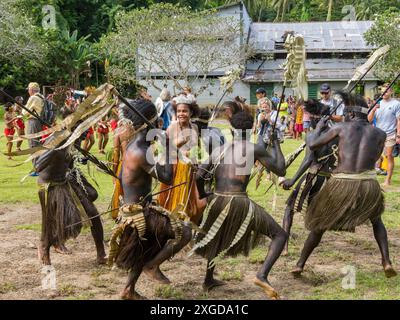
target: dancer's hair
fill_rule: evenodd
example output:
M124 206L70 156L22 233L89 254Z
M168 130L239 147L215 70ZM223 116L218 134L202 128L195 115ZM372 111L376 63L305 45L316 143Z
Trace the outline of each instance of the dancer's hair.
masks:
M230 121L232 126L234 129L243 130L248 130L252 129L254 120L251 114L247 112L243 111L242 111L235 113Z

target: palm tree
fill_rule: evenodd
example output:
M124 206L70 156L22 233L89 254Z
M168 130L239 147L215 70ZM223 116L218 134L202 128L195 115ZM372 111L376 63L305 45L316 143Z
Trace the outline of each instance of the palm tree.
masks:
M261 15L264 9L265 10L268 6L269 0L243 0L243 2L245 6L253 20L260 21ZM223 1L219 3L225 5L236 3L239 1L237 0L223 0ZM209 2L209 0L205 0L204 4L207 5Z
M78 38L78 34L77 29L71 33L67 30L63 30L61 33L61 38L63 42L63 55L66 71L68 72L70 85L74 88L79 89L80 84L79 79L80 75L85 72L90 71L90 63L94 56L92 49L89 42L87 41L90 35L83 37Z

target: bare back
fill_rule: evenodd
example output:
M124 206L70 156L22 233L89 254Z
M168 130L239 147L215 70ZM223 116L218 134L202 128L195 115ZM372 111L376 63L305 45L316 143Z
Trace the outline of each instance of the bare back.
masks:
M334 172L351 173L358 173L374 169L375 163L379 158L383 150L386 134L381 130L374 127L364 120L355 120L347 122L341 123L334 126L324 133L316 137L310 144L310 149L316 149L328 143L338 137L339 139L339 154L338 165Z

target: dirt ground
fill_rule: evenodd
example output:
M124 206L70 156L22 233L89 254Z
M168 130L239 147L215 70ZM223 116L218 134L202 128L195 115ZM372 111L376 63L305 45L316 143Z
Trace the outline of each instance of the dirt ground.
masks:
M126 272L119 270L113 270L104 266L96 266L95 261L96 256L94 244L90 232L84 231L78 238L67 242L67 247L73 251L72 255L61 255L51 251L52 263L56 270L57 291L42 290L41 283L43 276L42 269L37 256L37 244L40 232L40 205L0 205L0 299L117 299L126 279ZM369 226L361 226L353 236L344 238L336 233L329 233L324 238L321 246L310 259L303 278L299 280L293 278L289 272L293 267L298 256L298 251L307 233L300 228L294 230L298 237L293 241L293 253L288 256L280 258L273 269L270 278L271 282L280 293L282 299L304 299L315 298L315 289L330 283L335 283L343 277L340 270L346 265L354 265L366 272L381 272L380 256ZM204 294L201 287L206 265L205 260L197 256L187 257L188 248L163 265L162 269L172 281L171 286L163 286L142 275L138 283L138 291L150 299L266 299L261 290L253 284L253 278L265 255L268 244L267 240L264 246L256 249L256 254L249 257L228 258L217 269L217 278L226 280L226 285ZM400 231L389 231L389 238L394 239L391 243L391 249L398 252L400 245ZM295 218L295 224L301 226L301 218L298 214ZM105 238L108 239L110 227L106 227Z

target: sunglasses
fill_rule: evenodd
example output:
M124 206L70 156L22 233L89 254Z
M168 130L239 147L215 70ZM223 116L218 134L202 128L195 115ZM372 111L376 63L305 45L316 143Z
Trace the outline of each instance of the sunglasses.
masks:
M330 93L329 92L320 92L321 95L325 95Z

